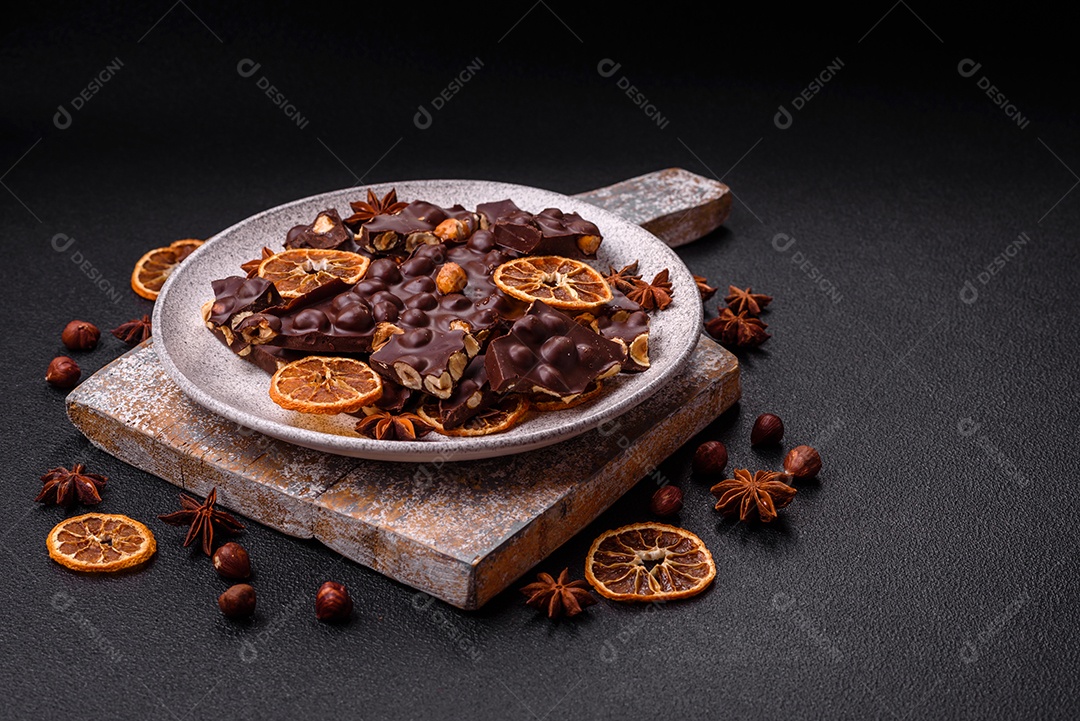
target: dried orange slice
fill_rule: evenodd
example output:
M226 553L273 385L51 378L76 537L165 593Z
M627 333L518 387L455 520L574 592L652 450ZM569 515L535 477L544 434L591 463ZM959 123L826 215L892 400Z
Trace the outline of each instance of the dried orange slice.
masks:
M594 541L586 557L585 576L589 583L603 596L616 601L665 601L695 596L709 586L715 577L716 570L711 554L699 537L682 528L651 522L634 524L605 532Z
M113 572L137 566L148 560L156 552L156 541L152 533L145 525L126 516L116 514L88 513L64 520L55 526L47 537L47 545L50 558L72 570L92 572Z
M272 281L283 298L298 298L324 285L338 280L351 285L362 279L370 263L369 259L357 253L326 249L302 249L287 250L269 257L262 261L258 269L259 277Z
M184 239L175 242L166 247L156 248L143 255L137 262L131 276L131 287L139 296L155 301L162 287L174 269L204 242L196 239Z
M505 263L497 267L493 274L493 280L500 289L512 297L528 302L539 300L554 308L573 310L585 310L612 301L613 293L601 274L582 261L556 256L526 256Z
M334 414L355 412L379 399L382 394L382 383L380 378L366 363L352 358L309 356L282 366L273 374L269 391L272 400L285 409L315 414Z
M540 412L546 412L563 410L575 407L592 400L602 393L602 382L594 381L581 393L574 396L569 396L567 400L545 394L536 394L530 400L531 407Z
M432 426L436 432L447 436L470 437L491 435L502 432L516 425L524 419L529 407L527 399L521 395L513 394L507 396L491 407L473 417L460 426L452 429L444 429L439 419L437 403L430 401L417 408L417 414Z

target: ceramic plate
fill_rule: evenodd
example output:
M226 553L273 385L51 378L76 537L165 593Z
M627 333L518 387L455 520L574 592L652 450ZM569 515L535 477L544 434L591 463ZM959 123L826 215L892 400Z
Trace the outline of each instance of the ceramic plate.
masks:
M240 273L239 264L259 256L262 247L282 248L287 230L296 225L310 223L321 209L335 208L347 216L349 200L363 199L364 190L351 188L302 199L264 211L217 234L196 251L171 275L157 300L153 316L155 348L168 374L191 400L240 425L295 444L331 453L369 459L409 462L479 459L523 452L576 436L623 414L659 390L687 362L698 340L703 310L691 273L671 249L650 233L616 215L569 196L520 185L475 180L425 180L371 186L380 197L394 187L401 201L423 199L446 207L458 203L473 209L479 203L509 198L528 211L537 212L550 206L577 213L598 224L604 239L594 266L603 272L640 260L640 271L646 279L669 267L675 301L664 311L651 313L650 347L651 369L639 374L620 374L605 383L603 394L593 401L571 409L534 415L510 431L483 437L446 437L433 433L415 442L379 441L358 436L353 429L356 419L351 416L316 416L287 411L274 404L268 396L269 375L231 352L201 323L200 308L213 297L210 281Z

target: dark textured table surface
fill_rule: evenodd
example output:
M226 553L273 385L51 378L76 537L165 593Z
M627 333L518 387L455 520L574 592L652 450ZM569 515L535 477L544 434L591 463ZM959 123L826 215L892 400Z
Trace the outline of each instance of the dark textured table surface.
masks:
M573 5L541 2L431 15L368 4L334 12L299 3L275 12L184 1L92 10L38 3L9 16L1 44L3 291L10 326L3 342L3 488L0 498L0 675L5 717L166 718L654 718L663 716L775 718L1074 717L1079 713L1076 536L1077 276L1076 74L1059 19L1049 15L977 27L979 18L946 19L933 6L885 3L840 16L772 17L772 10L681 11L644 19L590 17ZM777 298L765 316L773 336L760 350L742 354L744 399L700 436L727 442L734 467L777 467L783 452L750 449L748 431L758 413L775 411L787 422L786 446L813 443L825 458L820 482L803 486L780 520L766 527L724 521L711 509L709 483L688 471L692 445L677 451L659 471L686 491L686 507L677 521L704 538L719 566L715 586L696 600L656 608L600 603L574 622L550 623L509 590L478 613L459 612L327 551L252 524L241 538L254 557L260 611L250 624L228 623L215 608L223 584L200 555L179 547L183 532L155 520L176 505L176 488L91 448L65 419L63 394L41 380L66 322L78 316L108 329L151 308L127 289L129 269L144 250L180 237L204 237L267 207L324 190L404 178L472 176L577 192L671 165L725 179L739 198L727 228L679 252L690 267L719 284L750 285ZM32 503L44 469L78 461L111 478L100 509L148 521L160 544L155 562L139 573L114 578L77 576L49 561L42 541L64 511ZM601 530L649 518L647 480L536 569L581 575L588 543ZM358 611L344 628L314 620L313 592L327 578L347 583ZM97 350L76 357L88 374L123 352L108 334Z

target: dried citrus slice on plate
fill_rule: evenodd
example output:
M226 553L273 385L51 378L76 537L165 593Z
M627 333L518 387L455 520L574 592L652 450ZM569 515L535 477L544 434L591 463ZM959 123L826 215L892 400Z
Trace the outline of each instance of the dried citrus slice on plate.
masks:
M556 256L528 256L505 262L496 268L492 279L500 289L512 297L528 302L540 300L550 307L571 310L585 310L613 300L612 292L601 274L582 261Z
M143 255L137 262L131 276L131 287L139 296L155 301L161 288L173 270L195 250L202 245L203 241L195 239L182 239L174 242L168 246L154 249Z
M368 258L356 253L335 250L303 248L287 250L264 259L257 270L259 276L274 283L281 296L287 299L300 297L331 282L340 281L351 285L362 279L366 272L370 262Z
M712 556L699 537L683 528L652 522L633 524L605 532L594 541L586 557L585 577L598 593L610 599L620 601L663 601L691 597L705 590L713 581L716 571Z
M529 407L527 399L520 395L514 394L505 397L491 407L471 418L459 427L444 430L439 418L437 403L430 401L417 408L417 414L434 427L435 431L446 436L473 437L490 435L502 432L516 425L524 419Z
M284 409L316 414L353 413L381 398L382 384L380 377L366 363L353 358L309 356L280 367L272 377L269 393L272 400Z
M47 545L50 558L73 570L92 572L113 572L137 566L148 560L156 552L156 541L150 530L143 524L123 515L98 513L88 513L64 520L55 526L47 537Z

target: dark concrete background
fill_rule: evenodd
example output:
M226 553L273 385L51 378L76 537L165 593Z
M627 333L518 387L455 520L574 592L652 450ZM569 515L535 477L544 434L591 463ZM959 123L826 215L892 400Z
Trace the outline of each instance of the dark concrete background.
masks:
M3 494L0 498L0 630L5 717L176 718L536 718L733 717L766 718L1074 717L1078 714L1076 530L1077 264L1077 71L1067 19L1028 7L1022 17L944 16L938 6L888 2L851 11L664 7L642 16L548 2L420 10L392 4L333 9L295 2L274 9L167 0L156 6L34 4L7 15L0 47L3 292L12 326L3 341ZM753 417L770 410L787 421L786 447L809 442L821 449L826 469L770 527L733 524L711 510L709 482L689 475L690 443L660 468L687 493L679 523L702 536L719 564L715 587L694 601L653 609L601 602L576 622L550 623L509 590L478 613L459 612L322 549L252 524L241 539L254 556L260 613L249 625L226 622L213 601L225 586L198 553L179 548L183 533L155 519L176 506L176 488L92 449L64 417L63 395L41 380L66 321L79 316L108 329L151 308L125 288L131 265L147 249L181 237L204 237L270 206L337 187L407 178L474 177L523 183L574 193L669 165L724 178L739 197L726 229L679 252L690 267L719 284L751 285L776 297L765 318L774 337L760 350L742 355L744 400L700 436L726 441L735 467L777 467L783 451L758 452L747 443ZM160 550L148 570L117 578L77 577L48 560L43 538L64 512L32 503L43 470L76 461L111 477L101 508L149 522ZM536 569L580 575L587 544L603 529L648 518L648 480ZM356 618L346 627L325 627L313 619L313 592L327 578L346 582L357 602ZM420 130L413 117L478 58L483 65ZM773 116L839 59L843 65L781 130ZM97 350L76 357L88 374L124 351L108 334ZM1000 89L1028 122L1021 128L978 87L982 78ZM258 88L261 76L273 83L304 118L302 129ZM667 120L662 128L618 88L625 76ZM71 103L110 63L119 68L79 110ZM610 78L596 71L604 58L622 64ZM245 58L261 65L250 78L236 70ZM68 128L53 123L61 104L72 114ZM968 58L982 65L970 78L957 69ZM51 246L58 233L75 241L62 253Z

